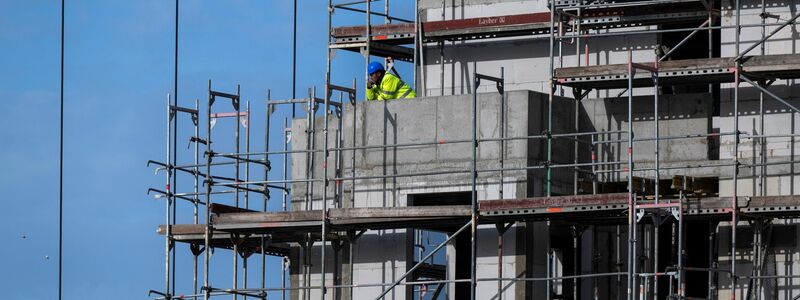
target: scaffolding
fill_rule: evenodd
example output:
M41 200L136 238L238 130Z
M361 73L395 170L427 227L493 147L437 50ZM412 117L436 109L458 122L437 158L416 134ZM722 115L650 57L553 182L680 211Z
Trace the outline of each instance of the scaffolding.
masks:
M613 2L574 0L549 0L550 12L444 21L421 21L416 4L414 21L390 16L388 1L384 1L384 13L373 11L369 0L327 5L329 37L324 97L318 97L315 87L310 89L306 98L273 100L267 90L263 151L250 150L250 103L246 102L244 112L238 85L234 94L214 90L209 80L205 115L200 113L199 100L192 108L180 107L167 96L167 162L149 161L166 174L166 188L147 190L165 201L165 222L157 231L165 237L165 289L150 291L160 299L206 299L226 295L236 298L285 298L290 290L300 299L310 299L312 290L318 290L322 299L368 287L382 287L375 299L382 299L397 286L435 286L439 296L443 285L468 282L471 299L476 299L477 282L497 282L498 298L506 285L521 282L546 282L546 299L554 299L556 284L571 283L571 295L561 294L562 298L577 299L580 280L591 280L596 293L599 278L615 278L618 299L686 299L686 272L708 273L708 299L718 295L720 275L730 278L732 295L759 298L764 279L793 279L796 275L762 275L766 246L763 240L773 219L800 217L800 195L766 196L764 182L770 166L789 165L793 176L794 152L787 161L768 161L764 152L766 139L789 138L793 145L796 134L769 135L764 133L764 102L770 98L791 109L792 116L800 110L768 89L775 80L800 78L800 54L766 55L763 42L796 21L800 14L771 25L762 1L762 23L740 25L740 3L736 1L732 8L735 27L714 24L721 10L716 2L685 0L650 0ZM372 55L413 62L415 87L425 80L423 48L439 46L443 70L445 41L504 38L524 37L549 41L549 64L547 130L540 135L510 136L501 128L498 138L478 138L478 88L491 82L505 105L506 83L502 67L491 76L472 69L471 138L410 143L356 144L356 117L352 122L353 132L344 132L343 119L358 108L356 82L350 88L331 83L332 50L339 49L361 52L368 64ZM581 273L575 262L571 275L559 275L553 268L557 254L548 249L548 276L503 278L503 233L521 220L570 223L574 250L583 231L593 224L615 224L618 242L627 244L625 263L621 261L622 249L616 249L620 269L614 272ZM459 228L392 282L341 283L341 263L334 263L332 285L326 278L328 246L337 262L343 245L352 244L367 230L403 229L432 223ZM664 86L708 84L710 92L719 83L733 83L732 132L660 135L659 97ZM467 173L471 178L470 205L398 207L355 207L355 192L347 200L343 182L351 182L354 191L358 180L377 180ZM356 173L355 150L394 149L447 144L471 144L470 169L375 175ZM582 41L609 36L632 35L684 32L688 36L647 63L634 62L631 49L626 64L591 65L581 57ZM730 221L730 269L689 267L685 261L685 220ZM593 90L621 89L627 100L627 129L615 131L580 131L579 104ZM731 137L734 156L731 160L695 165L660 165L659 150L663 141ZM406 279L458 235L471 235L470 278L446 280L410 280ZM661 189L665 170L730 168L732 196L700 195L695 191L707 189L707 179L680 175L670 178L675 195ZM503 195L504 172L537 170L546 173L545 196L511 200ZM478 225L495 224L498 235L498 276L482 278L477 277ZM546 145L546 161L522 167L505 166L506 141L543 141ZM638 137L633 128L634 88L652 88L654 136ZM759 90L759 126L749 133L739 128L739 91L742 80ZM754 265L750 276L737 271L737 228L742 220L754 224ZM295 149L290 137L292 120L284 119L282 128L273 129L271 117L278 109L305 107L305 149ZM553 104L565 87L574 91L575 122L573 132L554 132ZM185 243L193 258L192 292L176 292L176 242ZM179 164L176 149L178 115L188 115L194 125L190 142L194 145L192 163ZM703 29L709 33L709 58L668 60L673 53ZM232 285L211 282L211 249L232 250ZM735 29L735 57L714 57L712 33ZM234 119L233 152L221 152L222 142L212 143L212 128L223 119ZM499 199L477 199L477 178L500 173ZM667 234L677 237L669 250L676 259L668 265L659 265L659 230L665 222L673 225ZM366 26L332 27L333 12L339 10L365 13ZM738 185L741 168L757 169L751 176L759 182L758 196L740 196ZM479 167L477 152L481 144L500 144L500 157L495 167ZM552 188L555 169L573 173L573 195L555 195ZM266 256L281 257L281 287L266 287ZM597 151L610 143L625 144L626 160L604 160ZM570 163L554 159L554 141L572 141L574 158ZM254 253L260 256L260 287L248 286L248 261ZM761 38L741 52L739 38L743 27L760 27ZM288 178L289 155L304 155L304 178ZM652 142L654 161L643 166L636 162L637 145ZM185 201L192 206L193 224L177 224L177 201ZM744 138L761 149L748 163L738 151ZM574 42L577 67L563 67L562 49ZM285 287L288 264L300 266L297 287ZM281 211L267 211L271 190L281 191ZM177 175L189 176L194 183L191 192L178 192ZM700 26L675 29L652 29L644 25L691 24L702 21ZM305 186L305 199L290 199L291 184ZM279 151L270 146L270 133L280 131L284 141ZM606 192L612 177L623 178L624 186L615 193ZM312 286L312 262L319 261L321 284ZM262 198L259 212L250 202L250 192ZM231 104L233 112L219 111L218 99ZM271 157L281 157L282 166L273 170ZM384 16L384 24L372 25L371 16ZM581 160L579 153L589 148L591 160ZM252 165L263 170L258 179L250 173ZM579 188L584 177L591 181L588 189ZM289 262L292 251L299 251L299 260ZM507 122L505 108L501 109L501 125ZM319 259L312 254L313 245L319 245ZM351 146L344 143L348 133L353 135ZM346 169L345 159L352 160L350 171ZM748 55L760 46L760 55ZM321 133L322 145L317 145L317 133ZM269 173L281 172L278 180ZM719 243L715 235L709 243ZM331 99L338 91L339 101ZM323 128L316 128L321 117ZM364 10L352 6L365 4Z

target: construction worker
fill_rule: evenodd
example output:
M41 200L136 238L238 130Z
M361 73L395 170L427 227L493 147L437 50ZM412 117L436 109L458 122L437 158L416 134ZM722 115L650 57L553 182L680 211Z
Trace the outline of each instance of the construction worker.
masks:
M378 62L371 62L368 66L369 81L367 84L367 91L366 89L367 100L388 100L410 98L415 98L416 94L413 89L396 75L386 72L382 64Z

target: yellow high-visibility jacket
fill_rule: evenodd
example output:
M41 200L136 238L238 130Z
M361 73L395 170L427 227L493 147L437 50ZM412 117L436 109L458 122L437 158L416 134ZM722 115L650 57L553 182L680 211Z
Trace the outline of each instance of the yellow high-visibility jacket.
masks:
M367 100L388 100L408 98L415 98L416 94L410 86L396 76L390 73L386 73L381 80L380 84L376 84L366 90Z

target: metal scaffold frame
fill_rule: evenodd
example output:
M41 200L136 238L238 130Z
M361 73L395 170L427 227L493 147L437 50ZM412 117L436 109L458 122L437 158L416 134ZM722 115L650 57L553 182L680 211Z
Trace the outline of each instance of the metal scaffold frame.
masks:
M522 35L541 40L544 31L549 41L549 75L546 131L538 135L508 136L504 129L506 120L506 95L504 69L500 68L498 77L478 73L474 63L472 72L472 134L470 139L371 145L356 145L356 120L353 116L353 133L343 132L347 101L354 117L358 106L355 78L350 88L331 84L332 50L358 47L368 65L374 44L371 15L383 16L386 25L392 21L411 22L390 16L388 0L384 0L384 13L372 12L370 0L336 4L328 0L328 42L324 97L317 98L316 88L310 88L306 99L273 100L267 90L264 151L252 152L250 145L250 103L242 113L240 87L233 94L213 90L209 79L205 119L206 137L200 137L200 106L196 99L194 109L177 106L177 100L167 95L167 162L148 161L166 173L166 189L148 189L165 200L166 223L159 230L165 237L165 285L163 291L150 290L159 299L209 299L213 296L267 299L267 294L293 292L300 299L310 299L312 290L319 290L321 299L330 294L350 293L359 288L382 287L375 299L384 299L396 286L420 286L470 283L470 299L476 299L477 282L497 282L497 297L502 300L505 282L546 282L546 299L554 298L556 283L572 282L572 299L578 299L580 280L591 280L596 293L598 278L626 278L626 299L686 299L685 272L709 273L709 298L717 293L718 274L730 276L732 298L738 297L741 280L749 280L747 295L760 296L761 281L770 278L794 279L800 276L763 275L759 266L750 276L737 273L736 234L742 215L756 224L753 261L763 261L766 250L761 235L774 217L800 216L796 205L769 203L770 199L800 202L800 197L774 198L765 194L764 183L768 166L797 163L793 155L788 161L768 162L763 151L767 138L791 138L793 144L795 135L769 135L764 132L764 95L790 108L793 116L799 109L767 88L779 75L751 77L744 63L757 46L764 57L764 42L798 19L799 14L778 24L766 24L763 2L761 24L740 25L740 2L735 0L735 26L714 25L714 17L720 13L713 2L699 1L705 6L705 23L686 29L613 30L641 23L596 30L581 19L594 9L628 9L632 7L687 2L680 0L655 0L584 4L584 0L570 1L549 0L549 27ZM394 281L364 284L342 283L339 258L343 245L355 243L366 230L414 227L378 216L367 222L341 222L346 210L355 211L356 181L470 173L471 199L469 206L447 208L448 213L415 211L410 208L382 207L388 211L406 210L407 218L417 217L426 222L447 222L461 226ZM713 58L711 34L734 28L736 54L730 67L708 83L733 82L733 132L665 135L659 133L661 88L669 79L666 59L702 29L709 32L709 59ZM566 220L572 223L573 250L577 251L585 215L580 214L579 205L591 206L589 210L627 220L624 226L617 225L617 236L627 233L626 263L622 261L620 248L615 253L623 271L581 274L575 253L572 274L563 276L553 270L557 254L547 250L548 272L545 277L503 278L503 234L518 221L539 220ZM574 41L577 66L589 67L588 40L600 37L662 33L688 32L687 36L666 53L656 55L653 63L635 63L630 48L620 83L608 83L613 79L573 81L559 74L563 61L562 46ZM398 149L422 146L471 143L471 169L376 175L356 173L356 151L371 149ZM685 218L698 216L730 217L730 269L688 267L684 261ZM717 197L711 207L689 198L681 188L677 198L664 198L659 188L662 172L672 168L731 167L732 197ZM733 162L707 165L661 166L659 152L661 141L732 136ZM580 101L586 98L591 90L610 89L619 86L627 96L627 130L581 132L579 118ZM407 281L409 276L466 229L470 228L470 279ZM280 107L291 106L294 119L296 104L306 105L306 149L294 149L289 142L292 129L289 119L282 120L282 150L270 150L271 117ZM500 137L478 138L478 87L485 81L493 82L501 98ZM545 175L545 197L507 200L503 195L504 172L542 170ZM478 225L495 224L498 232L498 277L477 278ZM341 44L333 35L332 18L335 9L365 13L364 42ZM543 141L546 146L546 161L523 167L505 167L506 141ZM634 88L652 86L654 136L636 137L633 124ZM759 129L749 133L739 130L739 87L742 80L759 90ZM558 88L572 87L575 101L574 132L554 133L554 104ZM193 292L184 294L176 293L176 242L187 242L193 257ZM212 250L218 248L232 249L232 288L213 287L210 279ZM757 168L758 199L763 207L779 207L780 212L754 207L740 207L738 185L740 168ZM195 146L192 164L179 165L176 152L178 113L188 114L195 127L190 142ZM235 118L234 153L215 152L212 148L212 123L222 118ZM659 266L659 227L669 220L677 244L675 265ZM412 41L415 86L418 86L416 66L424 69L422 49L427 41L416 3ZM500 173L499 200L478 199L477 188L479 175ZM557 196L552 192L554 169L573 171L573 196ZM484 143L500 143L499 167L478 167L478 148ZM597 148L603 144L628 144L626 161L604 161L597 158ZM267 255L281 256L281 287L266 287ZM598 190L601 175L626 179L627 192L618 194L601 194ZM636 167L636 143L653 142L654 166ZM248 287L248 258L257 252L261 257L260 288ZM561 163L554 158L554 141L572 141L574 161ZM289 178L287 171L291 153L305 156L305 178ZM177 199L193 204L193 226L177 224ZM739 149L742 138L758 143L758 156L748 164L741 162ZM761 27L761 39L740 52L742 27ZM286 287L290 248L298 251L297 286ZM241 222L271 213L283 216L277 226ZM652 192L641 192L635 173L654 174ZM179 173L190 175L194 182L193 192L179 192L176 186ZM281 212L269 212L270 188L282 191ZM319 249L319 285L312 285L312 247ZM271 156L282 156L281 179L270 179ZM218 99L229 99L235 112L214 112L213 106ZM580 195L579 180L583 175L592 179L591 195ZM261 212L250 209L249 192L263 195ZM328 284L326 258L333 249L333 284ZM300 184L305 186L304 199L291 199L289 191ZM579 160L581 145L591 146L591 162ZM263 167L263 180L250 178L251 164ZM202 286L198 289L198 257L204 253ZM232 207L213 200L218 195L233 196ZM562 205L557 201L566 197L592 204ZM245 124L245 151L241 152L240 122ZM668 295L659 295L661 281L668 282ZM345 170L346 152L352 152L351 170ZM345 198L344 182L351 182L350 200ZM200 206L205 206L205 224L200 223ZM587 58L582 64L581 45L586 47ZM352 145L345 145L345 134L352 134ZM321 107L322 133L316 129ZM314 166L321 166L321 178L316 178ZM199 144L206 145L201 164ZM366 4L366 10L351 7L357 4ZM339 91L339 102L330 98ZM619 136L615 139L602 138L611 134ZM329 171L328 160L333 160L333 168ZM640 71L650 75L636 77ZM766 33L766 27L778 26ZM316 138L322 138L321 149Z

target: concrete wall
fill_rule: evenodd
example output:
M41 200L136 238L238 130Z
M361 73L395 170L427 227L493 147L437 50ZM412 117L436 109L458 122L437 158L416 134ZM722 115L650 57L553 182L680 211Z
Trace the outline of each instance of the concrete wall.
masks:
M598 167L599 170L608 170L619 169L627 166L628 152L627 134L621 131L628 131L628 97L619 98L594 98L581 101L582 115L581 130L585 132L596 131L607 131L612 133L600 135L596 138L604 143L598 145L596 150L598 162L623 162L623 165L615 166L611 165ZM712 132L713 98L710 94L683 94L681 95L660 95L659 100L659 137L676 136L703 135ZM667 139L659 141L659 160L662 166L692 165L712 163L708 161L710 152L709 139L704 136L678 139ZM650 139L655 137L654 96L638 96L633 98L633 129L635 133L634 139ZM651 140L634 141L634 163L636 167L649 168L655 164L655 142ZM714 174L695 169L691 174L685 170L666 169L661 172L662 176L681 175L700 176ZM626 180L627 173L610 173L600 177L601 180L614 181ZM654 172L637 172L636 176L654 178ZM580 152L587 153L591 150L584 146Z
M406 205L395 195L382 193L385 183L390 191L425 186L466 187L470 184L472 120L472 95L418 98L400 101L359 103L354 110L348 105L342 119L345 147L367 147L388 144L433 143L438 144L409 147L361 149L342 151L342 163L345 177L352 177L354 158L356 177L412 174L453 171L449 174L420 176L401 176L396 179L373 178L356 180L355 196L350 193L354 188L351 180L342 181L346 197L342 204L346 207L355 200L355 207L374 206L399 206ZM540 135L547 129L547 96L529 91L506 92L506 112L505 137ZM540 165L546 160L546 139L518 139L505 142L505 168L521 168ZM501 95L495 92L478 94L478 139L500 138ZM500 141L485 141L478 148L478 170L500 169ZM554 105L553 132L569 132L573 125L571 101L557 96ZM540 176L541 170L504 171L504 182L527 185ZM295 119L292 126L293 150L307 149L307 120ZM553 161L557 163L572 163L572 143L554 141ZM306 177L307 153L294 153L292 157L291 171L295 179ZM298 182L292 186L293 205L299 205L305 198L307 182ZM564 175L554 180L557 193L571 193L572 177ZM533 190L517 188L517 194L505 194L504 198L519 198L544 194L537 182ZM316 121L315 139L317 149L321 149L324 141L324 119L320 116ZM498 183L499 172L481 172L478 179L481 185ZM322 178L324 154L316 153L313 175L316 179ZM339 121L334 116L329 116L329 144L332 148ZM334 178L333 167L336 163L336 154L331 152L326 160L329 178ZM322 199L322 183L314 183L314 200ZM332 184L328 188L329 204L334 193ZM355 118L355 145L353 137L353 118ZM321 203L314 203L315 208L321 207ZM294 206L300 210L304 206Z

